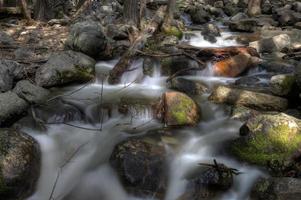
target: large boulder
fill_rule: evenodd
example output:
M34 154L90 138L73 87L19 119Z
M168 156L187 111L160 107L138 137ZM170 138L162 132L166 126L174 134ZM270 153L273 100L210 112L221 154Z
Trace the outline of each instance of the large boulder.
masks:
M276 75L272 77L270 81L271 91L273 94L281 96L285 96L289 94L292 91L295 81L296 80L294 75L286 74L279 74L281 75Z
M33 193L39 176L40 168L40 163L41 155L38 143L34 139L28 135L19 131L10 129L0 129L0 193L1 199L9 200L24 199Z
M28 105L26 101L18 97L18 95L12 92L8 92L4 93L0 93L0 127L7 126L11 124L18 119L27 111Z
M286 99L267 94L251 91L223 86L217 86L219 87L215 88L209 99L215 103L224 103L232 105L240 105L259 110L270 111L282 111L286 109L288 105L288 103Z
M167 92L162 95L161 101L157 107L157 118L160 119L169 126L193 126L197 124L199 122L200 118L200 109L198 105L188 96L182 93L178 92Z
M32 104L36 104L43 103L47 98L50 93L48 90L41 87L35 85L30 82L31 81L26 80L22 80L17 83L13 91L21 98Z
M194 75L196 71L190 70L186 70L184 69L194 68L198 68L199 66L199 65L195 60L187 58L186 56L174 56L172 57L164 58L160 59L161 67L161 71L162 75L166 76L170 76L176 73L179 73L178 74L178 76L185 75ZM182 71L181 73L180 73L177 72Z
M295 153L301 145L301 121L291 116L282 113L278 114L276 113L274 114L261 114L253 116L241 127L240 132L240 137L231 143L231 152L241 160L246 161L250 163L266 166L276 161L281 164L290 161Z
M285 34L281 34L273 37L267 38L265 38L261 39L261 40L250 43L250 46L256 49L258 52L263 53L270 53L274 52L281 51L285 48L289 48L291 44L291 39L289 35Z
M5 92L12 89L14 81L23 78L24 73L23 72L23 67L18 63L14 61L10 60L0 60L0 92Z
M292 178L284 178L286 177L281 178L271 177L273 178L268 178L260 179L254 186L251 193L251 200L299 200L301 197L301 181L300 179Z
M193 7L195 8L191 8L188 13L190 14L192 22L195 24L204 24L210 21L210 14L202 7Z
M242 19L244 20L234 21L230 22L229 25L230 30L234 31L247 32L254 32L256 30L257 24L258 24L256 20L252 19Z
M182 77L178 77L170 80L169 84L169 88L175 90L182 92L189 95L199 95L203 94L208 91L208 89L206 85L200 82L187 79L186 79Z
M150 143L142 138L136 139L131 139L117 145L114 150L110 159L110 163L117 172L121 180L125 187L130 193L141 196L146 196L161 195L166 189L167 185L167 181L165 163L166 152L164 146L159 143Z
M79 52L69 51L65 51L53 54L46 63L37 70L35 80L38 85L44 87L49 87L61 85L74 82L84 82L92 79L94 75L94 69L96 62L93 58Z
M73 50L82 52L92 57L99 57L105 51L107 42L106 36L105 36L102 28L100 24L96 22L92 21L82 21L84 22L79 22L73 25L71 29L70 33L66 42L66 46L71 49Z

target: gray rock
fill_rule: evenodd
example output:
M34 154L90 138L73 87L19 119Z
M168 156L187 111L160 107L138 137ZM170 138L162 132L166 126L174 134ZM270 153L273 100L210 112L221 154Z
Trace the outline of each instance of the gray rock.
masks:
M246 13L240 12L238 13L232 17L231 18L232 21L238 21L243 20L249 18L248 15L244 14Z
M3 45L10 45L14 44L14 42L13 38L9 36L9 35L4 32L0 31L0 44Z
M272 77L270 82L271 88L271 92L276 95L282 96L286 96L287 95L292 91L295 80L296 80L294 75L284 74L279 74L281 75L276 75Z
M250 43L250 46L256 49L258 52L263 53L270 53L283 50L285 48L289 48L291 44L291 39L289 35L285 34L281 34L270 38L265 38L261 40Z
M270 61L265 61L259 64L259 67L268 72L271 72L277 74L286 74L293 73L295 70L295 66L289 63L288 63L281 61L272 61L268 60Z
M162 75L170 76L171 75L180 71L181 70L191 68L198 68L199 66L199 64L194 60L188 58L184 56L176 56L172 57L164 58L160 60L161 64L161 71ZM191 75L195 74L195 71L191 71L187 70L189 71L183 71L183 72L178 74L178 76L185 75Z
M14 61L10 60L0 60L0 92L5 92L11 89L12 89L14 80L18 80L22 78L23 78L24 74L23 71L23 67L18 63Z
M251 200L297 200L301 199L301 181L300 179L292 178L269 178L267 179L262 179L257 182L254 186L251 193Z
M218 86L213 92L209 98L209 99L215 103L224 103L232 105L236 105L245 106L254 109L266 111L282 111L286 109L288 105L288 103L286 99L267 94L256 92L240 89L223 86Z
M17 83L13 91L14 92L21 98L25 100L31 104L38 104L44 102L47 98L50 92L47 90L41 87L35 85L30 82L31 81L26 80L22 80Z
M94 70L96 62L93 58L79 52L69 51L65 51L53 54L46 63L37 70L35 80L38 85L44 87L48 87L57 86L69 83L76 82L82 82L87 81L92 79L94 75Z
M249 32L254 32L256 29L258 22L256 20L252 19L242 19L244 20L234 21L229 23L229 26L230 30L234 31Z
M155 143L153 144L146 141L142 139L132 139L124 142L116 146L114 150L110 159L110 163L117 172L122 182L130 193L146 195L159 195L166 190L167 185L166 169L164 168L166 152L164 146L160 145L160 143Z
M107 40L105 36L102 28L99 23L92 21L82 21L84 22L79 22L73 25L71 29L70 33L66 42L66 46L71 49L73 50L82 52L92 57L99 57L104 52L106 48Z
M220 29L215 25L211 23L209 23L204 26L202 31L201 32L202 36L203 34L204 39L209 41L213 43L217 42L216 37L221 36L220 31Z
M169 84L169 88L185 93L189 95L199 95L204 93L208 91L208 89L203 83L186 79L184 78L178 77L173 79L172 79Z
M0 175L0 193L1 199L9 200L24 199L29 196L34 192L35 188L39 176L41 161L41 155L38 143L34 139L28 135L19 131L11 129L0 129Z
M202 7L197 7L192 9L191 10L190 8L189 13L191 17L192 22L195 24L203 24L208 22L209 20L210 22L210 16L208 12Z
M28 107L28 105L25 100L22 99L17 96L18 95L12 92L7 92L5 93L0 93L0 127L6 126L10 124L16 120L17 119L21 117L23 113L25 113Z

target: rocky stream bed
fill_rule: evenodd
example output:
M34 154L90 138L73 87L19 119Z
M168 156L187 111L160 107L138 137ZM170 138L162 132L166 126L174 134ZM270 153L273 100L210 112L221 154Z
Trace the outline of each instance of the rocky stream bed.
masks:
M87 13L74 21L52 21L47 24L24 25L20 19L2 19L0 26L0 200L61 200L210 200L214 199L229 200L296 200L301 198L301 126L300 103L301 69L301 1L265 0L261 16L248 17L244 0L204 1L178 1L177 21L182 24L180 29L158 35L148 43L123 74L119 84L109 84L108 77L122 54L130 45L128 26L121 22L119 18L123 1L114 0L109 2L96 1ZM148 5L150 15L165 1L152 1Z

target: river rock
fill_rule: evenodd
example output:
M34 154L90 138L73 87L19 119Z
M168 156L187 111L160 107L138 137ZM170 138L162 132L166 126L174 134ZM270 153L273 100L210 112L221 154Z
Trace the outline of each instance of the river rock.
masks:
M35 85L30 82L31 81L26 80L22 80L17 83L13 91L21 98L32 104L38 104L43 102L48 99L47 98L50 93L49 91L41 87Z
M11 129L0 129L0 193L1 199L9 200L24 199L33 193L39 176L40 168L40 163L41 155L38 143L34 139L28 135L19 131Z
M244 12L240 12L238 13L232 17L231 16L231 21L238 21L243 20L248 18L248 14L247 16Z
M204 24L210 21L210 16L208 12L202 7L194 7L189 10L188 14L190 14L192 22L195 24Z
M213 93L210 95L209 99L215 103L224 103L232 105L240 105L259 110L272 111L282 111L286 109L288 105L288 103L286 99L267 94L256 92L245 90L223 86L218 86L218 87L214 89Z
M270 178L260 179L254 186L251 193L251 200L299 200L301 197L301 181L300 179L292 178L280 178L272 177L274 178Z
M285 34L281 34L270 38L264 38L258 41L252 42L250 44L251 47L255 48L258 52L263 53L271 53L277 51L281 51L285 48L289 48L291 44L291 40L289 35Z
M151 143L140 138L138 139L130 139L122 143L117 145L114 150L110 159L110 163L117 172L122 182L127 190L131 193L137 195L149 196L158 195L162 194L165 190L167 186L167 181L165 163L165 158L166 154L164 146L157 143Z
M92 21L82 21L84 22L79 22L73 25L71 29L70 33L66 42L66 46L71 49L73 50L82 52L92 57L99 57L104 52L106 48L107 40L105 36L102 28L99 23Z
M18 97L15 93L11 92L8 92L4 93L0 93L0 127L6 126L11 124L16 120L22 116L26 111L28 107L28 105L26 101Z
M220 195L226 192L232 186L233 182L233 175L228 171L229 169L224 165L218 163L219 170L213 167L203 167L201 166L197 172L191 174L186 178L188 182L185 192L176 200L209 200L217 198Z
M167 92L162 95L161 101L157 107L157 118L160 119L169 126L194 126L199 122L200 118L200 109L198 105L188 96L182 93L178 92Z
M298 119L283 113L276 114L262 114L256 115L252 117L241 127L240 132L240 138L234 140L231 145L231 149L232 153L240 159L254 164L263 165L267 165L276 161L279 163L284 163L290 160L295 152L297 151L300 146L301 142L301 121Z
M177 77L177 78L172 79L169 84L169 88L172 89L182 92L189 95L200 95L208 91L208 90L207 86L200 82L187 79L181 77Z
M0 92L5 92L12 89L14 80L17 80L23 78L23 70L22 66L18 63L14 61L8 60L0 60Z
M79 52L75 52L68 50L70 51L65 51L51 55L48 61L42 66L37 70L35 80L38 85L44 87L48 87L57 86L69 83L76 82L83 82L88 81L92 79L94 75L94 69L96 62L93 58Z
M282 96L286 96L287 95L292 91L294 84L296 80L294 75L284 74L279 74L281 75L276 75L271 78L270 82L271 88L271 92L276 95Z
M220 31L220 29L215 25L211 23L207 24L206 24L201 32L202 36L203 34L204 39L211 42L211 43L215 43L217 41L216 38L216 37L221 36Z
M219 76L230 77L237 77L248 69L256 65L255 64L253 61L252 57L248 54L239 54L234 56L215 63L213 66L213 70L215 75Z
M199 64L194 60L190 59L185 56L176 56L172 57L164 58L160 59L161 67L161 74L164 76L170 76L182 70L184 70L183 72L178 74L178 76L185 75L193 75L197 72L192 70L187 70L185 71L184 69L194 68L198 68L199 66Z
M274 73L277 74L287 74L294 73L295 71L295 66L293 64L283 61L278 61L266 60L268 61L264 61L259 64L259 67L268 72Z
M256 30L257 24L258 24L256 20L252 19L242 19L244 20L234 21L230 22L229 25L230 30L234 31L247 32L254 32Z

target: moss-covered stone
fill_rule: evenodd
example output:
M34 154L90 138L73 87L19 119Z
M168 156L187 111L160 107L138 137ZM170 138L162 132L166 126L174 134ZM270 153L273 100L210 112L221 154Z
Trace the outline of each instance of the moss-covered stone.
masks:
M282 75L277 75L272 77L270 82L271 88L272 93L277 95L282 96L288 95L291 91L296 80L295 76L294 75L290 75L280 74Z
M160 108L158 113L159 113L160 118L169 126L192 126L197 124L200 118L200 112L199 108L196 104L191 98L184 94L179 92L167 92L163 94L161 104L159 107Z
M162 27L163 32L167 35L170 36L175 36L179 39L181 39L183 36L183 32L178 28L179 27L166 25Z
M265 114L254 116L247 121L245 125L243 125L240 131L241 137L233 142L231 145L231 151L240 159L254 164L263 165L276 161L280 163L283 163L290 159L295 151L297 150L301 143L301 139L300 120L282 113L280 114Z

